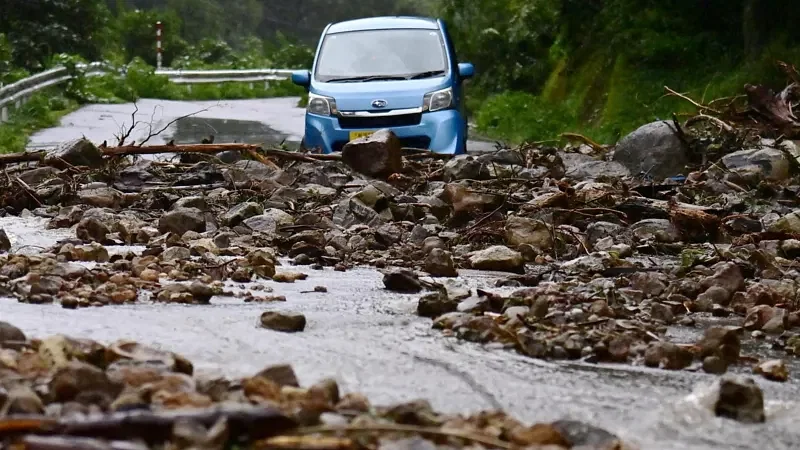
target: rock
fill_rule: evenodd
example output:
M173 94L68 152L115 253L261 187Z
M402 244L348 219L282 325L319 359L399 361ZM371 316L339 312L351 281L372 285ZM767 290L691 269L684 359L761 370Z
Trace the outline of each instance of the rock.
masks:
M701 288L706 289L712 286L723 288L731 294L745 289L745 280L740 268L735 263L729 262L721 262L714 265L711 269L714 270L714 275L704 278L701 282Z
M384 273L383 282L386 289L391 291L405 293L416 293L422 290L421 284L416 274L409 270L405 269L396 269Z
M206 222L202 211L196 208L179 208L165 213L159 218L158 227L159 232L164 233L169 232L181 236L188 231L194 231L202 234L206 229Z
M707 373L720 375L725 373L728 367L728 363L720 357L716 356L708 356L703 359L702 366L703 370Z
M247 185L257 184L270 179L274 176L276 171L275 167L263 163L259 161L251 160L238 160L224 172L224 179L229 182L237 186L244 184Z
M161 255L162 261L186 261L191 259L191 252L188 248L179 246L173 246L167 248Z
M472 179L479 180L488 179L490 176L489 170L483 162L476 158L470 155L458 155L448 161L443 168L444 181L450 181L466 179Z
M482 250L476 251L469 254L469 261L472 269L483 270L513 272L519 273L524 271L524 259L522 254L505 246L499 245L495 245Z
M547 225L541 221L522 217L512 216L506 221L505 230L506 241L512 247L516 247L524 244L528 244L541 251L549 250L553 244L553 233Z
M23 342L27 340L26 336L20 329L13 325L7 322L0 321L0 348L5 342L18 341Z
M686 174L686 166L690 161L687 151L678 135L674 125L666 121L657 121L642 126L619 141L615 147L612 160L621 164L633 174L646 173L655 180L659 182L666 178L681 174Z
M635 223L630 227L631 231L635 237L642 241L654 240L658 242L671 243L676 242L681 240L681 235L678 229L667 219L646 219Z
M567 153L559 153L561 157L566 170L565 175L567 178L578 181L593 180L600 176L613 177L626 177L630 175L630 171L624 166L618 162L614 161L607 161L596 159L589 155L585 155L577 153Z
M95 146L92 142L84 138L80 138L71 141L67 141L60 144L54 149L47 152L44 159L45 164L61 169L66 169L72 166L87 166L91 168L97 168L102 166L104 162L102 151Z
M643 292L647 297L659 297L666 291L667 287L664 281L665 277L659 273L651 272L638 272L630 276L630 284L632 288Z
M286 271L277 273L272 277L273 281L285 283L294 283L295 281L307 279L308 275L304 273L296 272L284 272Z
M189 291L193 298L195 303L202 304L209 304L211 299L215 294L214 289L209 286L205 283L196 280L191 283L189 287Z
M388 176L402 171L403 167L402 154L402 146L399 139L391 130L381 129L369 136L356 139L345 144L342 150L342 161L355 171L368 176Z
M450 312L455 312L458 307L459 301L450 297L445 292L434 292L424 296L419 300L417 308L417 314L422 317L436 318Z
M273 382L280 386L300 387L296 374L291 365L285 364L270 366L260 371L255 377L264 378Z
M800 234L800 210L796 210L780 218L768 227L768 231L773 232L795 234Z
M125 198L123 193L115 189L108 187L99 187L95 188L82 189L78 191L77 196L82 203L95 207L117 209L121 207Z
M765 420L763 394L761 390L752 378L729 375L725 375L719 381L719 395L714 407L715 415L735 420L745 423L763 423Z
M582 422L571 420L557 420L550 425L564 438L567 443L564 447L576 449L580 448L593 449L619 449L624 448L618 437L602 429Z
M788 311L783 308L773 308L772 312L772 316L761 328L762 331L768 334L782 334L788 327Z
M623 226L609 222L597 221L599 222L592 222L586 229L586 238L588 243L592 248L600 240L607 237L614 238L620 236L625 229Z
M674 315L670 306L657 302L652 304L650 311L650 314L653 319L658 320L667 324L671 324L674 320Z
M276 331L285 332L299 332L304 330L306 325L306 319L304 315L297 313L284 313L272 311L265 311L260 318L260 322L262 327Z
M373 227L377 227L391 219L391 213L389 210L389 217L383 216L374 209L357 198L354 197L342 200L336 207L333 218L334 224L344 228L348 228L357 224L364 224Z
M196 208L202 211L206 211L208 208L208 204L205 196L189 196L178 199L174 202L170 208L172 210L183 208Z
M756 149L742 150L729 153L722 157L722 162L726 168L740 175L746 176L755 174L772 181L783 181L790 177L790 162L783 151L773 148L765 148L763 149Z
M107 395L110 401L114 398L121 388L112 383L108 378L105 372L95 366L82 362L76 361L72 361L55 372L49 384L49 389L55 401L62 402L70 401L74 399L79 395L88 392L95 392Z
M758 305L748 309L744 322L744 328L751 331L758 330L762 330L766 324L772 321L777 308L766 305ZM781 316L782 320L787 318L785 316ZM778 325L773 322L773 326ZM782 321L780 325L784 325Z
M97 242L101 243L105 241L107 236L111 231L107 225L97 217L86 217L80 221L76 229L76 234L77 238L85 242Z
M263 208L259 203L251 202L245 202L235 206L221 216L222 222L230 227L233 227L241 223L246 219L262 214L264 212Z
M12 249L12 245L8 236L5 230L4 229L0 229L0 252L8 252Z
M19 174L18 177L29 186L34 187L49 179L56 177L59 172L55 167L43 166L28 170L27 170Z
M244 225L255 231L257 231L272 234L276 233L278 228L283 225L290 225L294 223L294 218L289 214L279 209L273 208L265 210L263 214L252 216L243 221Z
M644 356L645 364L649 367L660 367L667 370L680 370L686 368L692 363L693 357L692 353L687 350L673 343L660 341L653 341L647 348Z
M700 341L696 344L699 349L699 356L702 358L713 356L718 357L728 364L735 364L738 362L741 348L741 344L739 334L739 328L735 327L718 326L714 326L707 329Z
M711 286L698 296L696 302L697 304L708 305L719 304L725 306L730 304L732 293L722 287L714 285L715 286ZM703 307L698 309L702 311Z
M425 271L435 277L456 277L458 274L453 261L452 255L447 251L437 248L433 248L426 258L424 263Z
M788 368L783 360L775 359L777 360L770 360L761 362L753 368L753 373L761 375L765 378L772 381L784 382L788 380L789 376Z

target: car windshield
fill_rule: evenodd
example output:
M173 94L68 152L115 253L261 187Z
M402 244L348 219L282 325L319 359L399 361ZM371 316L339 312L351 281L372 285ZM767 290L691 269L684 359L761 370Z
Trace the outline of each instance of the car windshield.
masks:
M344 81L363 81L385 79L421 78L444 75L447 69L444 45L439 31L426 29L388 29L338 33L326 36L321 48L315 75L317 80L323 82Z

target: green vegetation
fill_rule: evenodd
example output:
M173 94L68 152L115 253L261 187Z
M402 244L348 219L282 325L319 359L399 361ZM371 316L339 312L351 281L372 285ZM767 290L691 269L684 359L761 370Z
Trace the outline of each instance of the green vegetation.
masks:
M459 60L474 62L478 75L470 90L474 118L481 132L514 141L551 139L564 131L579 131L597 140L611 143L647 121L669 118L671 114L691 111L691 105L673 97L665 97L664 85L703 101L740 94L745 83L762 83L781 89L786 82L775 68L775 59L800 63L800 29L794 25L800 20L800 10L789 0L758 1L748 0L442 0L442 14L449 25L459 50Z
M53 90L45 90L34 95L13 114L9 121L0 125L0 153L20 152L24 151L29 135L38 130L45 128L56 126L61 117L77 108L78 103Z

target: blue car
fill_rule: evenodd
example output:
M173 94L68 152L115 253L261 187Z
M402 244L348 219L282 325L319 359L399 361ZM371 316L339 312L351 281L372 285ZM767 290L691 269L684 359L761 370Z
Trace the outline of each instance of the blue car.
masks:
M318 45L312 69L292 72L292 82L307 88L309 97L305 119L305 134L302 145L305 149L318 149L324 153L339 152L347 142L385 128L391 129L399 138L404 147L424 148L440 154L460 154L466 152L467 130L462 81L474 76L473 64L457 62L455 48L442 20L414 17L374 17L329 24L324 30Z

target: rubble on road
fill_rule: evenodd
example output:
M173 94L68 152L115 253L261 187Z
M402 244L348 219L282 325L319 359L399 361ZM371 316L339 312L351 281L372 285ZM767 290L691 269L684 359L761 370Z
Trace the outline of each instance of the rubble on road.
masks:
M0 214L31 214L49 219L48 228L75 228L75 237L33 255L16 253L4 232L0 236L0 276L0 290L24 303L54 303L73 308L151 301L203 305L232 293L229 286L247 283L270 295L272 282L300 282L307 274L282 268L281 257L314 270L345 270L362 264L382 269L386 289L418 298L418 312L446 334L477 343L498 343L530 357L644 365L671 370L688 369L718 374L754 359L743 350L749 340L764 339L790 357L800 354L800 177L800 132L768 109L771 104L795 105L796 85L769 103L758 89L745 109L728 108L725 113L695 102L700 113L681 124L677 119L646 124L612 148L586 144L557 147L535 144L449 158L416 149L405 149L388 129L346 145L343 154L317 155L244 144L215 144L99 147L80 139L54 151L0 156L8 176L0 178ZM501 278L496 291L457 289L447 283L469 270L492 271ZM260 320L262 327L295 332L305 329L303 316L266 311ZM696 342L670 342L666 330L675 326L696 328ZM789 370L777 363L762 363L757 369L769 379L787 379ZM248 302L285 302L284 296L255 294L255 288L236 294ZM144 250L108 250L134 244ZM149 153L178 158L141 158Z
M526 425L499 411L487 411L468 416L437 413L425 399L387 406L374 405L363 394L342 392L334 379L323 379L308 387L301 386L291 365L274 365L241 379L212 377L196 374L192 363L178 354L125 340L106 345L90 340L58 335L41 339L29 338L10 323L0 321L0 442L11 448L52 449L118 448L133 449L166 448L197 448L220 450L234 446L244 448L324 449L417 448L479 448L496 449L531 448L566 449L575 448L612 449L630 448L609 432L582 422L567 420Z

